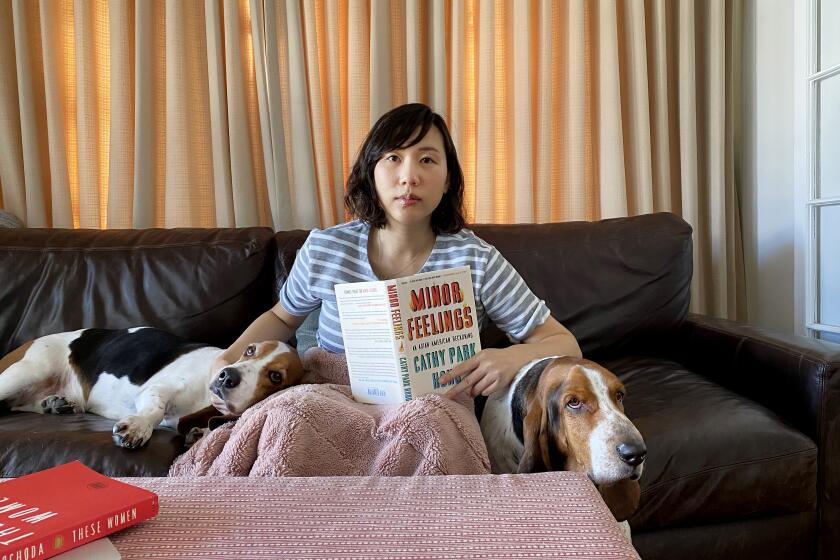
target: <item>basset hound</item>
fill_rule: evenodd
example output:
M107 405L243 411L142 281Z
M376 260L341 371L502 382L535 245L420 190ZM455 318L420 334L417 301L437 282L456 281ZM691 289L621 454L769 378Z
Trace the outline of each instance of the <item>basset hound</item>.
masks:
M44 336L21 346L0 360L0 413L10 410L59 414L90 412L116 421L112 431L115 444L127 448L141 447L147 442L156 426L177 427L179 419L211 406L224 414L238 415L251 405L280 390L297 383L304 372L296 351L282 342L270 341L249 345L238 361L211 375L210 366L222 350L215 347L185 342L171 334L152 328L140 327L120 330L86 329Z
M522 473L563 470L585 473L596 486L615 517L620 522L625 520L637 509L640 493L638 480L642 473L647 449L640 433L624 413L625 387L613 373L589 360L555 356L532 361L521 369L507 390L488 398L481 419L481 429L488 449L493 473Z

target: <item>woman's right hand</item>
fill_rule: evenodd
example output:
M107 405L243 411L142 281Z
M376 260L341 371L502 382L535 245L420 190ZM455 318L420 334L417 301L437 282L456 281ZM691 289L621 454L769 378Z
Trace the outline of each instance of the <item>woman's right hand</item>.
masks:
M306 318L292 315L285 311L282 305L279 301L274 307L256 318L231 346L223 350L213 362L211 374L214 379L222 368L239 360L246 348L250 343L272 340L287 342Z

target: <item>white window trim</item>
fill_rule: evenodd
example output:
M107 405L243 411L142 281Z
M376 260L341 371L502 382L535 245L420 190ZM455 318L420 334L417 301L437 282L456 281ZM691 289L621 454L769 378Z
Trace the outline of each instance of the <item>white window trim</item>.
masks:
M794 73L795 77L794 92L794 152L794 221L795 225L794 254L794 312L795 334L813 337L813 332L806 328L811 318L810 314L812 293L810 268L811 258L809 253L811 235L807 204L810 198L810 158L811 140L808 133L812 130L811 105L809 99L809 84L808 80L814 48L812 25L816 8L816 0L806 2L796 2L794 6Z
M818 0L796 3L795 14L795 73L797 77L794 94L795 106L795 153L794 158L795 180L795 292L795 313L796 333L816 338L821 331L840 334L840 326L821 324L817 320L819 306L817 237L818 233L817 213L820 207L840 204L840 197L829 197L821 198L817 196L818 178L818 166L817 133L818 129L817 94L817 85L828 78L840 74L840 64L822 70L818 69L819 29Z

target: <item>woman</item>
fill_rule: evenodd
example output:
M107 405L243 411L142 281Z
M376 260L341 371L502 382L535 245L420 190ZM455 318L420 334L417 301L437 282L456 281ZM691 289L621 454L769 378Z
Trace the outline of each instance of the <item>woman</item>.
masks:
M582 355L574 336L552 317L544 302L538 299L499 252L463 227L463 178L456 151L444 119L426 106L418 103L400 106L383 115L369 132L349 176L345 204L356 220L322 230L313 230L298 255L276 305L256 319L214 364L214 372L238 358L249 343L267 340L288 340L311 312L321 307L317 337L318 345L332 352L344 352L333 285L357 281L373 281L412 275L419 272L467 265L471 266L479 326L489 318L518 343L504 349L484 349L440 379L442 385L459 376L463 379L448 392L450 397L467 390L471 396L487 395L507 387L521 367L535 358L552 355Z

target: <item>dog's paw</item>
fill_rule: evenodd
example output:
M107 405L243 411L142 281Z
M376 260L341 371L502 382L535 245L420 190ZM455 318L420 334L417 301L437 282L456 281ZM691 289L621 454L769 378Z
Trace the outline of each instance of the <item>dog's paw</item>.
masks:
M141 447L150 439L154 426L142 417L134 416L129 416L115 423L112 431L114 440L117 445L124 448L133 449Z
M72 414L84 412L84 409L77 403L64 397L57 395L50 395L41 402L42 411L46 414Z
M192 427L186 435L184 444L185 448L190 448L209 432L210 430L207 428Z

